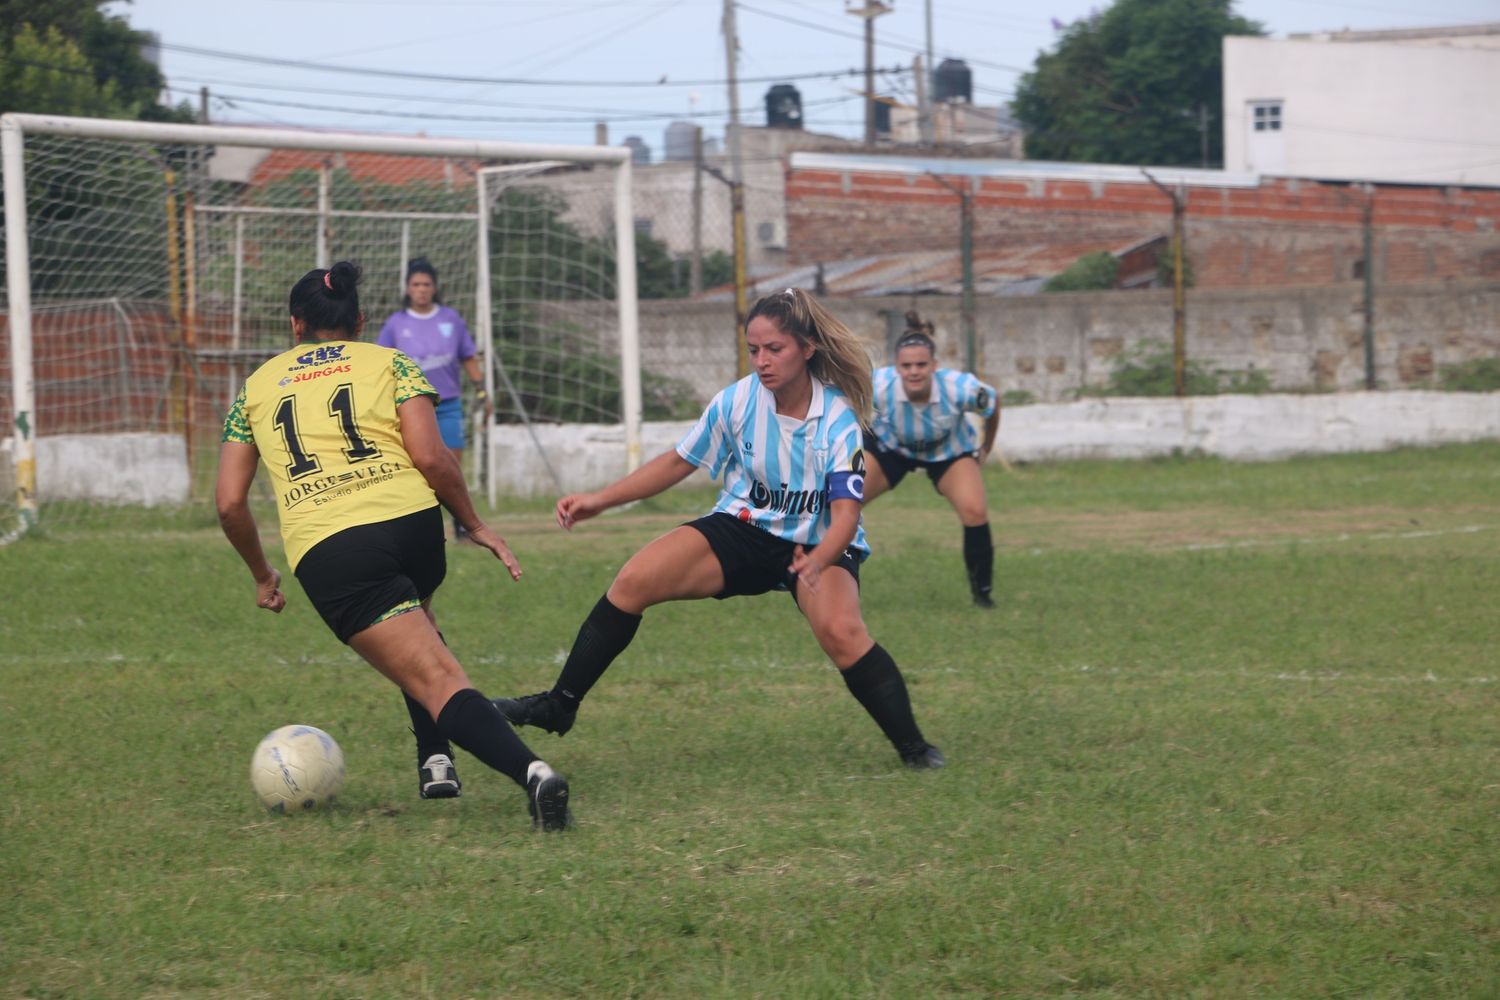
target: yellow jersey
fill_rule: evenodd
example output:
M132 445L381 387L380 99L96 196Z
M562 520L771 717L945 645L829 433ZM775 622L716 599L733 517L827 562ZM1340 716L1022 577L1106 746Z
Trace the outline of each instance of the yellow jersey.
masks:
M254 444L273 481L286 556L293 571L307 551L318 542L346 528L383 521L429 508L438 503L434 493L404 448L397 407L417 395L428 395L436 403L439 396L415 362L399 351L364 342L337 340L299 345L267 361L248 378L226 416L222 441Z

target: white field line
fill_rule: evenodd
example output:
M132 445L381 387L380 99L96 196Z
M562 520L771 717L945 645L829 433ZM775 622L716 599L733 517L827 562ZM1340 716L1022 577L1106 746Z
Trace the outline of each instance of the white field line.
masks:
M1134 676L1158 678L1197 678L1220 679L1230 678L1257 681L1312 683L1350 683L1412 685L1443 685L1447 684L1482 685L1500 682L1500 676L1480 675L1469 677L1443 677L1430 670L1420 674L1375 676L1339 671L1320 670L1278 671L1263 673L1247 670L1223 671L1201 671L1162 669L1106 667L1102 668L1084 664L1059 666L1054 670L1059 673L1115 677Z
M1193 543L1172 547L1180 551L1220 550L1294 544L1302 542L1317 543L1336 543L1367 540L1407 540L1476 533L1495 529L1497 525L1467 525L1453 528L1400 532L1352 533L1345 532L1334 535L1317 535L1272 539L1256 539L1219 543Z

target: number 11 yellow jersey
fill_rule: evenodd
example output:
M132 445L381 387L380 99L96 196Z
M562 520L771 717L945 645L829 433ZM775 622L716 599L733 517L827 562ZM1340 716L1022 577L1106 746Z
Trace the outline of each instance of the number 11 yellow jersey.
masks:
M337 340L300 345L273 358L250 375L225 419L222 441L254 444L273 481L286 556L293 571L311 546L345 528L392 519L434 506L437 498L405 450L396 407L417 395L439 396L418 366L402 352L368 343Z

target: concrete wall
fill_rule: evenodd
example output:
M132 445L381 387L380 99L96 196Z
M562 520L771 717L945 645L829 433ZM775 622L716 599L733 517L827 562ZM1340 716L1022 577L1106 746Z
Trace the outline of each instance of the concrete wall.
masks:
M1169 345L1172 335L1171 295L1168 289L980 298L976 310L976 352L978 372L1002 391L1023 390L1039 403L1071 400L1082 387L1104 385L1124 353L1151 340ZM1326 287L1191 290L1187 302L1188 357L1208 368L1263 372L1280 391L1333 391L1363 386L1363 283L1349 281ZM1455 282L1378 288L1374 303L1376 374L1382 388L1419 388L1429 384L1441 366L1500 354L1500 281ZM688 381L702 403L736 376L732 306L723 303L647 302L640 305L644 369ZM885 364L891 333L907 309L915 308L935 323L941 365L962 366L959 302L950 296L829 299L833 312L868 341L877 360Z
M1493 96L1500 88L1500 59L1493 50L1407 42L1287 40L1229 36L1223 40L1223 104L1225 167L1229 170L1258 170L1292 176L1379 182L1475 185L1500 185L1500 164L1494 152L1500 141L1500 108ZM1281 101L1281 164L1274 166L1256 161L1248 110L1253 101Z
M1010 461L1048 461L1074 459L1135 459L1179 453L1200 453L1235 460L1274 460L1296 455L1359 452L1500 438L1500 393L1377 392L1316 395L1222 396L1182 399L1107 399L1006 408L996 448ZM562 483L554 484L524 427L499 427L490 439L502 494L534 496L598 488L625 474L623 434L618 427L576 426L542 426L535 429ZM643 430L643 454L646 459L673 447L693 422L649 423ZM689 482L708 484L707 475L700 470Z
M68 499L153 506L185 503L188 499L190 482L184 440L180 435L141 433L113 434L66 434L39 437L36 441L37 492L40 502ZM12 461L13 438L0 439L0 461L5 462L7 474Z

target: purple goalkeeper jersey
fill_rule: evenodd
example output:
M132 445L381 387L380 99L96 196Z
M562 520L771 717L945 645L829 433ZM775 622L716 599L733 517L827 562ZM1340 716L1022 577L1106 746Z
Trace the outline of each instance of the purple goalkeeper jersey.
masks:
M476 355L475 344L465 322L454 309L439 305L432 315L420 319L405 309L392 314L381 329L377 342L381 346L395 348L414 360L444 401L461 395L461 362Z

